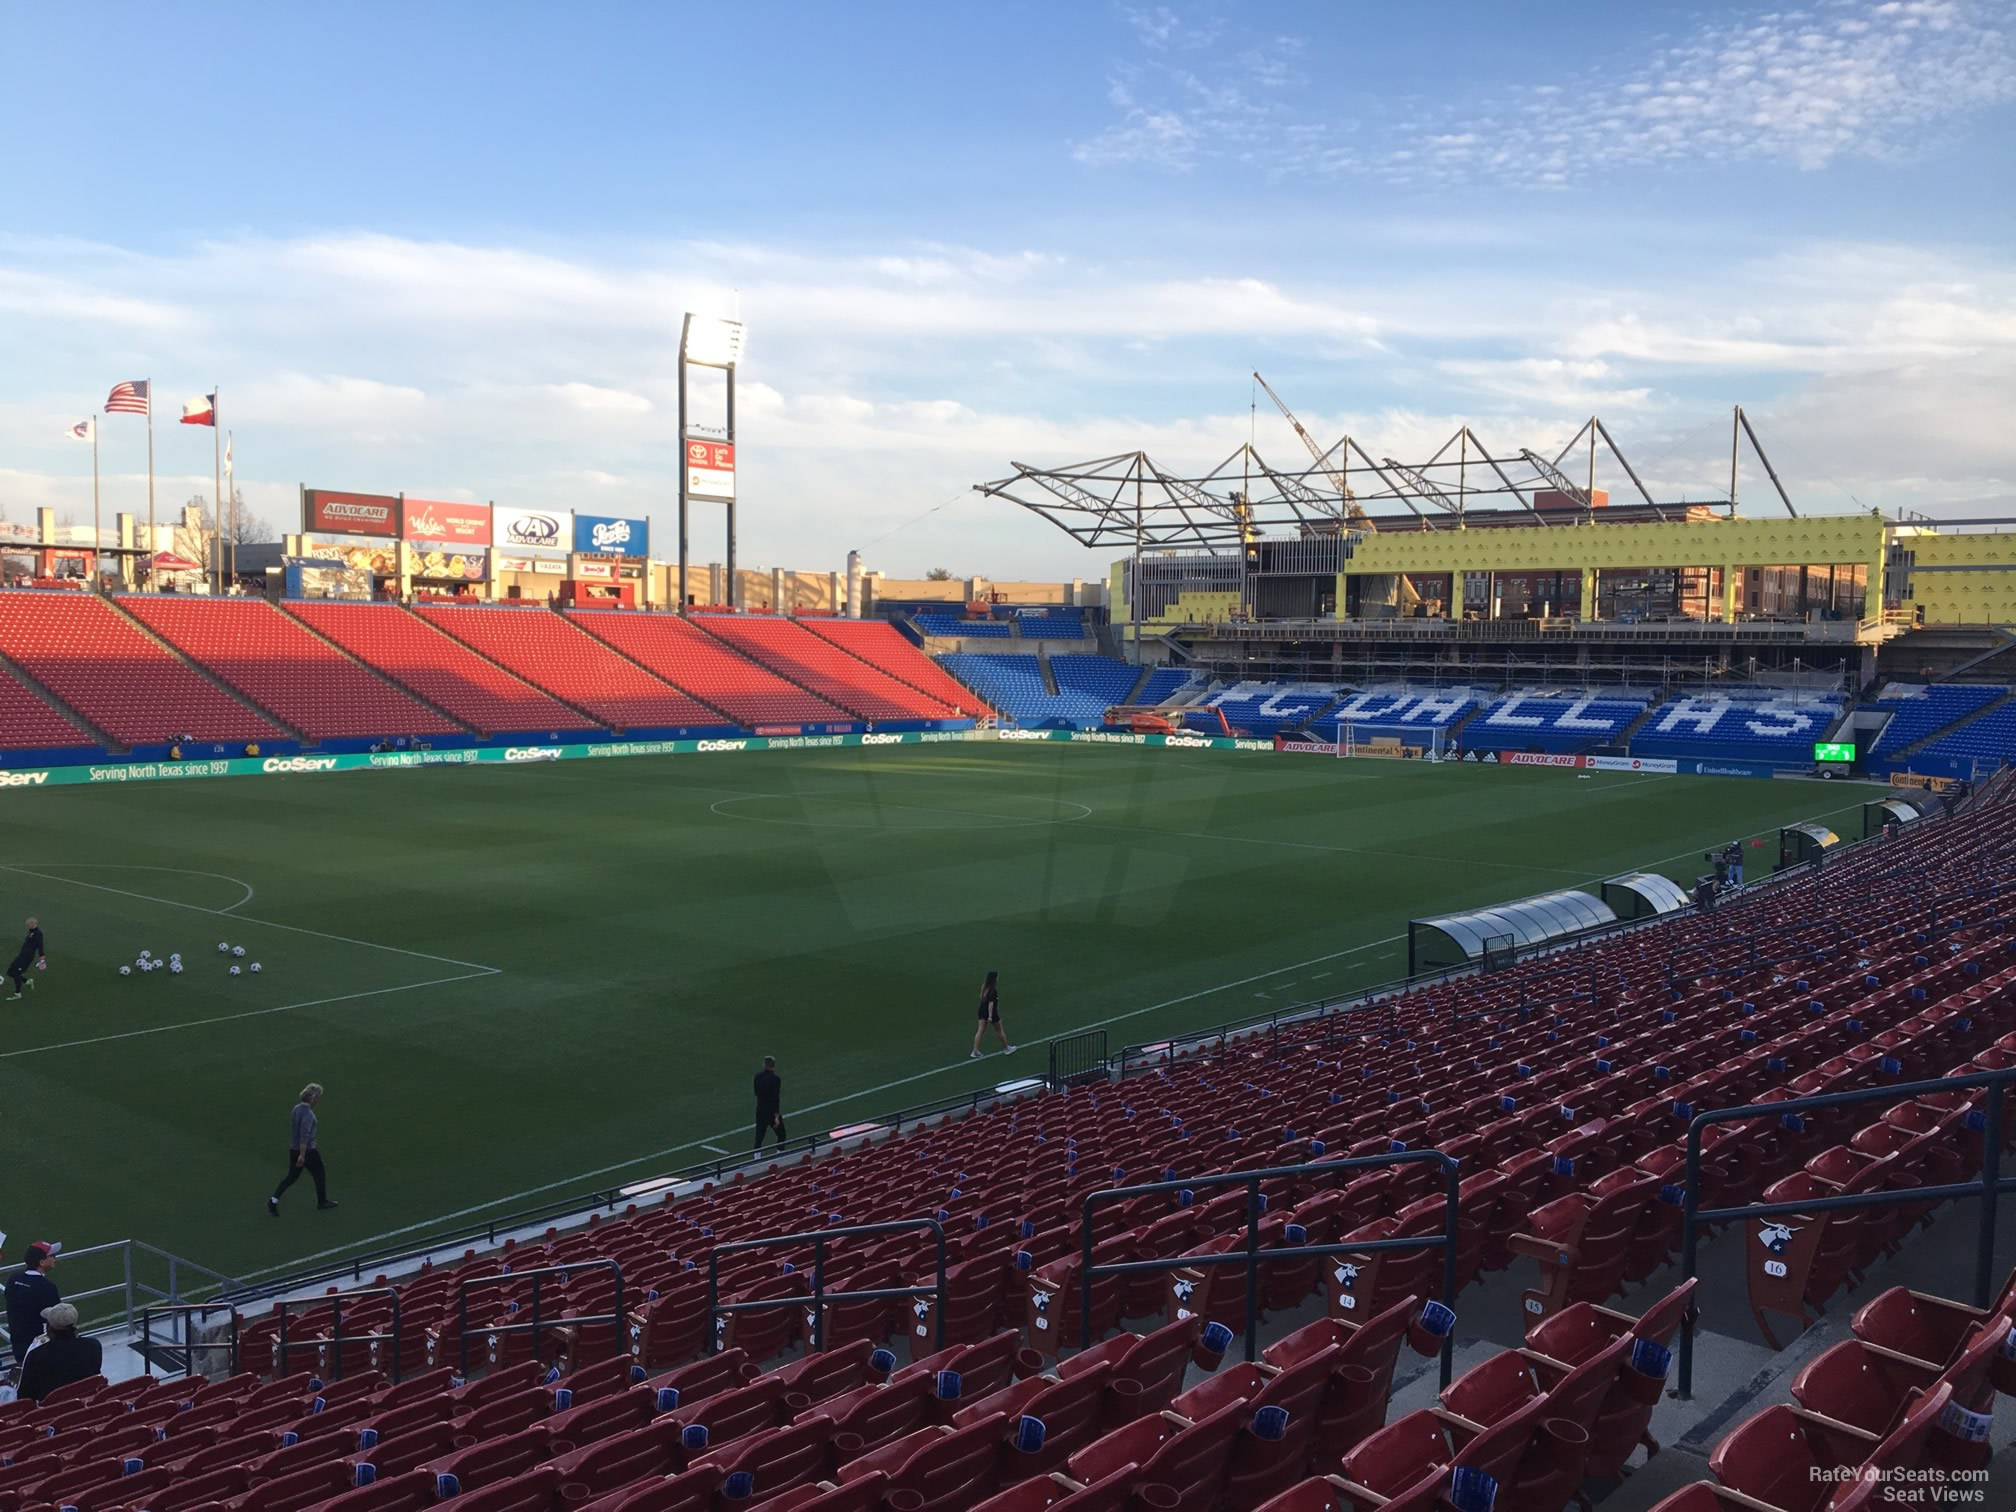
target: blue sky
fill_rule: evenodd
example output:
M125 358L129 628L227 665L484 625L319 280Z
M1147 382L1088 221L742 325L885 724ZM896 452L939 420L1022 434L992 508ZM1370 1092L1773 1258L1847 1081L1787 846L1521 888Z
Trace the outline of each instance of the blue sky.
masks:
M1981 511L2016 506L2016 271L2010 253L2016 168L2016 2L2004 0L1824 0L1803 6L1093 4L218 7L199 35L157 7L113 6L88 30L54 7L9 8L13 74L0 121L15 144L0 190L0 504L17 521L42 502L88 518L89 452L59 439L119 378L154 377L163 407L218 383L248 496L277 525L291 516L295 483L659 515L676 487L672 350L680 311L740 312L751 330L741 399L745 555L760 564L819 569L860 544L885 571L1097 576L1102 567L1039 524L961 491L1017 461L1059 462L1141 447L1173 466L1213 462L1248 436L1285 463L1296 443L1279 418L1249 411L1257 366L1326 441L1347 428L1378 455L1430 452L1463 418L1504 449L1563 441L1593 409L1662 491L1701 493L1724 471L1728 405L1744 402L1803 507ZM139 422L113 416L104 428L107 507L145 505ZM169 424L156 438L164 501L208 489L208 439Z

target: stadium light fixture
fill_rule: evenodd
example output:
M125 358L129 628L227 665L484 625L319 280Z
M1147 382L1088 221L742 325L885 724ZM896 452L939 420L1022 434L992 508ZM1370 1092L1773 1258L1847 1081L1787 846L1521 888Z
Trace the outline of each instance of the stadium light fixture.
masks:
M685 362L704 366L731 367L739 362L744 342L744 326L740 321L688 314L684 322L682 356Z

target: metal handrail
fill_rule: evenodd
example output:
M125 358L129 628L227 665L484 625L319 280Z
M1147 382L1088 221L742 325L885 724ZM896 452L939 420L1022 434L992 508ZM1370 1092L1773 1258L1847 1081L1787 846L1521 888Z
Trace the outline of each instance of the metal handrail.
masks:
M530 1331L535 1358L538 1350L538 1334L542 1329L586 1324L609 1323L620 1333L625 1321L623 1276L619 1263L610 1258L592 1258L522 1271L504 1271L482 1276L464 1277L457 1286L458 1335L458 1368L465 1376L468 1369L468 1297L471 1287L514 1283L528 1279L532 1281L531 1318L527 1323L486 1325L486 1334L501 1334ZM607 1269L614 1278L614 1301L610 1313L575 1315L543 1320L540 1315L540 1296L543 1279L550 1275L568 1276L577 1271Z
M706 1298L705 1348L708 1355L718 1352L719 1315L803 1305L805 1298L793 1296L729 1303L719 1301L719 1261L722 1254L811 1243L814 1248L813 1285L813 1353L824 1349L824 1305L830 1302L863 1301L930 1295L934 1298L935 1347L943 1348L945 1321L944 1295L948 1248L942 1223L934 1217L853 1225L725 1243L715 1247L709 1256ZM909 1232L927 1228L933 1233L935 1252L935 1281L933 1285L828 1293L824 1289L826 1246L833 1239L877 1233Z
M2016 1069L1982 1072L1708 1111L1697 1114L1688 1125L1682 1214L1684 1278L1693 1279L1698 1269L1698 1228L1703 1225L1758 1218L1940 1201L1950 1198L1978 1198L1981 1204L1976 1250L1974 1305L1985 1308L1992 1292L1996 1213L2001 1192L2016 1192L2016 1179L2000 1175L2003 1116L1999 1089L2016 1085ZM1786 1202L1760 1203L1701 1211L1699 1207L1703 1129L1713 1124L1758 1117L1788 1118L1810 1111L1870 1102L1897 1103L1926 1095L1978 1087L1992 1090L1985 1112L1982 1171L1979 1180ZM1681 1333L1678 1393L1683 1400L1691 1396L1695 1320L1689 1311Z
M1258 1355L1259 1271L1260 1263L1382 1251L1439 1248L1443 1253L1443 1303L1453 1308L1460 1223L1460 1162L1433 1148L1195 1177L1092 1192L1085 1196L1082 1221L1081 1291L1081 1348L1091 1348L1094 1280L1100 1276L1150 1273L1227 1264L1246 1265L1245 1358L1251 1363ZM1269 1180L1413 1163L1433 1163L1443 1171L1445 1190L1445 1225L1440 1235L1267 1249L1259 1248L1260 1185ZM1247 1187L1246 1245L1241 1251L1095 1264L1094 1206L1098 1204L1165 1192L1237 1185ZM1453 1331L1441 1341L1440 1385L1447 1388L1453 1375Z
M344 1301L373 1296L390 1298L391 1304L391 1331L387 1333L352 1334L347 1342L375 1344L388 1341L392 1344L391 1380L396 1383L401 1379L402 1337L401 1304L398 1289L388 1286L372 1286L306 1298L282 1299L273 1308L279 1319L277 1346L280 1353L276 1377L287 1374L289 1344L288 1323L290 1313L330 1304L332 1311L332 1332L329 1342L334 1350L334 1365L329 1378L341 1379L343 1372L342 1346L346 1342L341 1322Z
M236 1374L240 1366L240 1317L237 1308L227 1303L213 1302L198 1304L158 1303L143 1307L139 1314L140 1340L138 1350L146 1376L153 1376L152 1323L156 1315L179 1317L182 1322L183 1375L196 1376L195 1357L198 1349L213 1351L222 1348L228 1351L229 1373ZM191 1328L197 1315L206 1316L220 1310L228 1313L230 1328L229 1343L197 1343ZM172 1348L173 1337L171 1332L168 1347Z

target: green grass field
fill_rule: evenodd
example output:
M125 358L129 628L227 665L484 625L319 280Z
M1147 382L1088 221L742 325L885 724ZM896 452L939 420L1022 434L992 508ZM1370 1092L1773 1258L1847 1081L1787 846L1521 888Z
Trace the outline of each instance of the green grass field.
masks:
M694 757L15 791L0 799L0 920L41 917L52 961L32 996L0 1016L0 1115L6 1119L5 1229L77 1245L131 1236L248 1278L429 1231L447 1215L488 1216L743 1149L751 1123L749 1080L763 1052L779 1056L794 1134L1041 1070L1045 1039L1103 1023L1116 1046L1392 979L1403 972L1406 919L1650 867L1691 878L1704 846L1808 817L1851 823L1863 790L1807 783L1609 775L1073 745L975 745ZM307 1079L326 1083L322 1141L340 1211L319 1214L304 1183L273 1222L263 1203L284 1162L288 1108ZM967 1062L978 982L998 967L1014 1058ZM185 954L185 974L117 975L142 949ZM228 978L217 942L242 943L264 972Z

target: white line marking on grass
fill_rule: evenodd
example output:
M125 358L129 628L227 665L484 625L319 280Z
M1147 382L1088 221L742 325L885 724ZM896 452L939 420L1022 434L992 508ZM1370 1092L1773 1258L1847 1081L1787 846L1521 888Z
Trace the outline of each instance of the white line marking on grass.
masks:
M698 1147L716 1154L725 1155L730 1153L728 1150L710 1143L701 1143Z
M88 882L16 865L0 864L0 871L8 871L115 895L217 916L229 916L241 922L440 963L470 968L476 974L499 974L501 968L367 940L362 940L290 924L246 918L233 914L227 909L217 909Z
M497 968L483 968L458 975L216 1016L198 1020L158 1025L110 1034L15 1049L0 1052L0 1060L30 1056L62 1050L79 1048L225 1023L415 990L501 974Z
M186 868L107 863L59 863L69 870L86 869L103 869L168 873L203 877L229 882L243 889L244 897L215 911L221 913L229 913L249 902L255 896L253 887L238 877Z
M870 825L842 824L823 824L816 820L777 818L726 812L736 805L766 798L839 803L876 810L891 809L938 815L950 819L977 818L1001 821L999 828L1030 827L1080 822L1090 818L1093 811L1089 806L1074 800L1054 799L1043 800L1081 810L1075 815L1055 815L1047 817L1011 816L972 810L915 805L874 798L862 798L841 794L809 794L757 792L719 800L709 805L710 811L720 816L791 827L833 828L851 830L866 830ZM920 829L932 826L911 826Z

